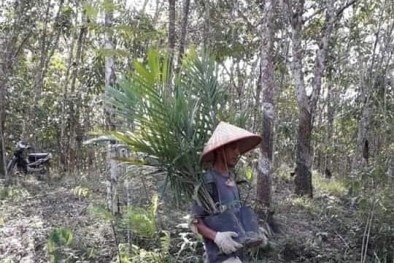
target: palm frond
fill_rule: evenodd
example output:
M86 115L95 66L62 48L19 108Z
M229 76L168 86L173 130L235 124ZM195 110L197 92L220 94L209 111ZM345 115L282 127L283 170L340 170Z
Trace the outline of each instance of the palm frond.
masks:
M220 112L225 111L226 99L225 91L218 81L216 74L216 63L207 55L199 56L194 49L185 55L181 69L175 76L175 81L170 89L168 76L169 62L168 56L162 55L156 50L150 49L147 55L147 64L134 62L134 71L125 75L116 88L107 87L108 102L117 109L117 115L122 117L133 123L135 128L133 132L110 132L111 136L129 146L132 151L154 157L163 170L167 172L169 182L175 197L192 198L194 187L202 178L203 170L199 163L199 156L212 131L219 121Z

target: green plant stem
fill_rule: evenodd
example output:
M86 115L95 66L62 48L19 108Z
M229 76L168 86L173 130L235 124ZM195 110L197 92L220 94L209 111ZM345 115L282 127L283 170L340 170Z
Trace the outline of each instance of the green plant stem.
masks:
M119 247L119 244L117 236L115 227L114 220L111 220L110 222L112 231L113 231L115 245L116 247L119 260L119 263L122 263L121 255Z

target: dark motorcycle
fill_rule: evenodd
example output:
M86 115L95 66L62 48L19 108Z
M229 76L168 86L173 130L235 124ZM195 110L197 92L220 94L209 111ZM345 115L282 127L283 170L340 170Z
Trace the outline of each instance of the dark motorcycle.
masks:
M33 148L21 141L17 143L17 144L13 154L13 158L9 162L7 166L7 173L12 176L12 175L23 174L49 174L50 161L52 158L52 153L28 153L28 150Z

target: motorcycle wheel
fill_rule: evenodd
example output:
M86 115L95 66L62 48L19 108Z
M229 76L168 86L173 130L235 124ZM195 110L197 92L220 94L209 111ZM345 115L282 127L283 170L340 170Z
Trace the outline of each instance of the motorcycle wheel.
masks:
M18 177L22 176L23 172L19 169L17 165L14 165L11 169L9 177L10 176L14 177Z
M37 178L40 180L46 180L50 179L50 166L49 164L45 164L44 163L43 168L39 173L39 176Z
M12 184L19 184L19 179L22 177L23 173L16 164L8 170L8 175L10 179Z

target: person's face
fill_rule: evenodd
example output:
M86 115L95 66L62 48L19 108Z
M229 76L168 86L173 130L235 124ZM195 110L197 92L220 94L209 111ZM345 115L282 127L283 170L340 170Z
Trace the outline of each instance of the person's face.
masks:
M240 154L239 152L238 145L235 141L235 143L233 143L226 145L223 147L224 161L226 161L228 166L232 168L233 167L235 166L239 159Z

